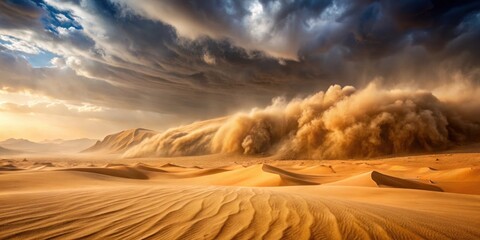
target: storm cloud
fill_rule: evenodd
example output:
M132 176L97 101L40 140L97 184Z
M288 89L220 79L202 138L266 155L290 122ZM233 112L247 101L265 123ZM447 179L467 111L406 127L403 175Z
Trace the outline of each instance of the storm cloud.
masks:
M433 89L444 83L453 82L459 75L473 86L479 85L480 50L476 45L480 37L480 3L476 1L436 1L432 0L372 1L346 1L342 0L298 1L263 0L233 1L195 1L111 0L105 1L83 0L9 0L0 2L0 36L10 41L0 41L0 87L9 91L29 91L74 104L89 103L104 107L146 111L172 115L184 122L222 116L255 106L267 106L277 96L290 98L312 94L333 84L347 85L362 88L375 79L386 87L408 86ZM47 63L42 67L32 67L29 59L36 56L33 50L56 57L44 58ZM171 118L157 122L159 128L172 125ZM21 42L23 47L30 46L30 53L26 54L15 42Z

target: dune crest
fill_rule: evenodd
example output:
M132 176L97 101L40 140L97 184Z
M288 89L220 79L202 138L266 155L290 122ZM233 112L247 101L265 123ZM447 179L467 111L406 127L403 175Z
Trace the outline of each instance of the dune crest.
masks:
M479 141L480 131L480 105L469 102L469 96L463 96L455 101L451 96L445 97L440 93L434 94L430 92L400 89L386 90L371 84L365 88L357 90L352 87L331 86L326 92L321 92L303 99L294 99L288 102L280 98L275 99L272 105L262 109L254 109L248 113L240 113L224 118L216 119L170 129L126 151L123 156L127 158L157 156L177 156L200 155L214 153L271 154L287 159L316 159L370 157L393 154L444 150L452 146Z
M444 191L440 187L428 184L413 180L409 180L396 177L380 173L376 171L372 171L366 173L357 175L352 177L328 184L328 185L343 186L374 186L385 187L402 188L423 190L434 191Z
M102 141L98 141L92 146L82 151L82 152L87 153L93 152L110 153L123 153L128 149L153 136L157 134L157 132L151 130L140 128L131 129L120 132L106 136Z

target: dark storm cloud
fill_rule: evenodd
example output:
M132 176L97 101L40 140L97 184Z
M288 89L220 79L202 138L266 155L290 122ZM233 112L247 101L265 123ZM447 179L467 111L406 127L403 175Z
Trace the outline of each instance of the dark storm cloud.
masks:
M40 23L38 21L41 16L42 12L35 3L28 0L22 1L0 1L0 23L3 28L20 28L27 27L40 26Z
M472 14L478 14L480 7L479 1L464 1L460 2L450 1L408 1L383 1L372 3L365 5L358 15L353 14L347 17L345 17L355 23L345 35L344 44L351 50L354 57L359 54L370 55L366 57L380 57L387 56L401 50L409 45L420 45L433 52L441 51L448 42L465 33L457 27Z
M272 0L250 1L153 1L145 0L133 1L121 0L99 1L88 0L74 1L49 0L45 1L4 1L0 3L0 34L32 41L44 50L53 52L61 56L66 68L29 69L26 62L8 59L4 53L2 73L7 72L0 80L2 87L26 88L61 99L76 101L89 101L101 105L178 114L191 119L213 117L241 108L268 103L272 97L283 95L288 97L311 93L332 83L362 85L377 77L383 77L386 84L412 81L421 86L430 86L441 81L449 81L447 74L458 72L473 79L478 79L479 54L476 45L480 37L480 3L476 1L428 1L424 0L382 1L276 1Z

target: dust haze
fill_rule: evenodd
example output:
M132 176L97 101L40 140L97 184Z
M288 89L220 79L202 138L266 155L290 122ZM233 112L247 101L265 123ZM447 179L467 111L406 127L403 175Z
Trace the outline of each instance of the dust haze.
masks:
M385 88L374 82L363 88L359 89L349 86L332 85L326 91L322 91L302 99L296 98L289 101L283 98L275 98L270 106L215 119L193 123L189 125L172 128L145 141L123 154L125 158L160 156L165 157L199 155L217 153L236 153L250 155L274 155L286 159L334 159L366 157L373 157L385 155L437 151L479 140L480 126L479 102L475 101L479 91L465 83L455 82L441 89L428 90L414 90L406 88Z

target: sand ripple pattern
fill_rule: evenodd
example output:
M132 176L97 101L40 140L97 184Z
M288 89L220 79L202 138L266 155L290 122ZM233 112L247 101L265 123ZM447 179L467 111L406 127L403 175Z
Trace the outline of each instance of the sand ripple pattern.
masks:
M0 195L0 239L190 239L366 239L370 238L391 239L454 239L461 235L463 239L480 239L479 222L461 218L459 214L451 216L432 211L421 211L370 203L331 198L327 196L311 195L279 191L269 188L199 186L145 187L127 186L112 188L62 190L44 192L29 192Z

